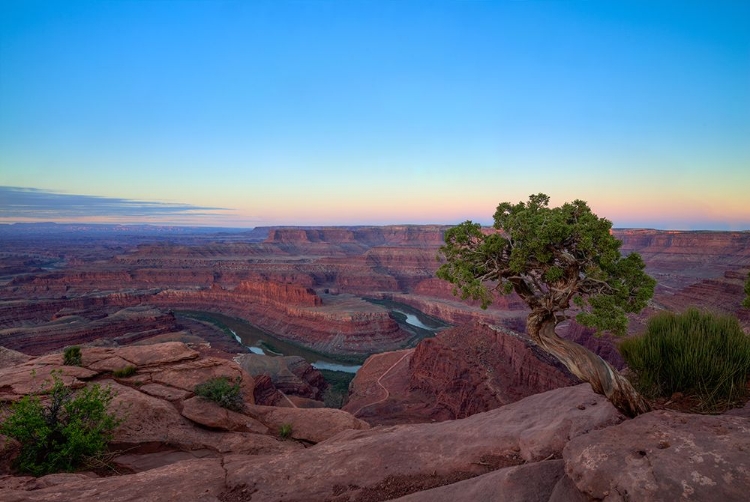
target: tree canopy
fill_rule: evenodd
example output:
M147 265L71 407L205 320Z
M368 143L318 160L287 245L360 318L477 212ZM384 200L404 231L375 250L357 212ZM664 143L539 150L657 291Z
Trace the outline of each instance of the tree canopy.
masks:
M610 220L596 216L584 201L578 200L553 208L549 208L549 196L540 193L530 196L528 202L500 203L494 215L494 229L485 229L480 224L467 221L447 231L440 252L446 261L437 271L437 276L454 284L454 294L480 301L484 309L490 304L496 291L504 295L515 291L532 309L527 319L527 332L538 345L564 363L572 373L591 384L595 391L604 394L625 413L632 416L649 410L648 405L624 378L605 361L578 344L561 338L555 332L555 325L574 316L581 324L620 335L625 334L627 327L627 313L640 312L654 293L655 281L645 273L645 264L637 252L622 257L620 250L621 242L612 235Z
M625 333L627 326L626 313L642 311L653 294L655 281L644 272L645 264L638 253L620 256L621 242L611 234L611 221L596 216L584 201L579 200L554 208L548 207L549 197L542 193L530 196L529 201L512 204L505 202L498 205L494 218L494 231L487 231L479 224L467 221L447 231L441 252L447 261L438 269L437 276L455 284L454 294L481 301L483 309L491 303L494 290L506 294L514 291L535 311L553 316L557 323L570 317L572 312L581 324L620 335Z

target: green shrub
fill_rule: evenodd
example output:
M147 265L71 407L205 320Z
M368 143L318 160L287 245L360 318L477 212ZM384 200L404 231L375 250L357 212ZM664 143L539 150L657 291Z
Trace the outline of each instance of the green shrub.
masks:
M288 423L285 423L280 426L279 431L279 436L283 439L287 439L291 437L293 431L292 426L292 425Z
M195 394L213 401L225 408L236 411L241 411L244 407L244 402L242 397L240 385L241 380L238 376L233 383L228 377L217 377L197 385L195 388Z
M53 386L49 391L49 402L44 406L39 396L25 396L11 406L11 413L0 426L0 432L21 442L21 451L16 461L16 467L19 471L36 476L57 472L71 472L86 462L102 455L116 428L122 421L113 414L108 413L107 409L113 398L112 389L91 385L74 394L55 374Z
M131 376L136 373L137 368L132 365L128 365L124 367L113 371L113 376L119 378L123 378Z
M697 412L715 412L723 410L744 398L750 369L750 337L744 334L736 318L700 312L695 309L690 309L682 314L662 313L649 320L646 331L643 335L624 340L619 347L621 353L635 377L635 383L641 392L650 397L669 397L677 392L697 398Z
M64 365L75 366L81 366L82 363L81 350L79 346L69 346L64 349Z

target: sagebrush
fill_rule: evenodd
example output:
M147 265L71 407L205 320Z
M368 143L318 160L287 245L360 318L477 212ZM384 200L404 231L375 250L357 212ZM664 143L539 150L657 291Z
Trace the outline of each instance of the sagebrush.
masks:
M63 356L64 365L77 366L81 366L82 360L81 350L79 346L69 346L64 349Z
M288 423L285 423L280 425L279 432L279 436L283 439L289 439L292 435L293 431L292 424Z
M125 378L131 376L136 373L137 369L134 365L128 365L113 371L113 376L117 378Z
M678 392L696 398L696 411L705 412L721 411L742 400L746 396L748 378L750 374L750 337L745 335L737 319L731 316L702 312L696 309L690 309L681 314L662 313L651 318L643 335L624 340L618 348L633 373L636 386L646 395L652 397L669 397Z
M91 385L74 393L54 374L52 385L48 392L49 398L45 404L39 396L25 396L11 406L11 413L0 426L0 432L21 442L21 451L14 466L21 472L37 476L58 472L71 472L104 453L116 427L123 421L114 414L107 411L114 396L110 387L103 388L98 385Z
M194 392L197 395L213 401L225 408L235 411L242 411L244 407L244 402L240 385L241 379L239 376L233 381L226 377L217 377L197 385Z

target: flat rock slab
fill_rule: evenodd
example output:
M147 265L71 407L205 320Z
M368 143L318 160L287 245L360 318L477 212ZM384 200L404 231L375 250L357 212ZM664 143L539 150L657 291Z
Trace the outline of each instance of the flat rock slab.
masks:
M179 413L173 404L112 381L104 381L103 384L112 386L115 395L110 408L126 420L115 430L113 442L116 448L124 449L151 444L167 445L173 448L185 450L208 449L225 454L234 453L251 455L279 453L302 447L295 443L279 441L273 437L250 432L223 432L207 430L197 426ZM253 420L245 416L246 421Z
M248 413L255 416L277 434L283 426L291 427L290 438L316 443L326 440L345 430L365 430L370 428L369 424L342 410L329 408L290 408L253 406L248 408Z
M128 361L118 356L113 356L104 358L91 363L87 366L91 369L99 371L108 371L112 372L129 366L134 366Z
M211 401L201 397L196 396L183 402L182 415L192 421L210 428L228 431L235 431L252 432L260 434L265 434L269 432L267 427L253 418L237 412L223 408Z
M154 383L152 384L146 384L141 386L139 390L151 396L170 401L182 400L190 396L191 392L169 386Z
M199 353L180 342L166 342L164 343L149 345L134 345L118 348L116 350L116 355L139 367L153 365L161 365L196 359L199 357Z
M669 411L655 411L625 422L617 426L572 439L564 451L566 472L580 491L598 500L611 501L648 501L685 500L726 502L747 500L750 493L750 420L742 417L693 415Z
M251 376L242 370L234 361L213 357L209 357L198 360L186 362L170 366L165 369L156 371L151 374L150 378L152 383L159 383L192 392L198 384L203 383L213 378L226 377L232 382L239 377L241 381L240 386L244 402L248 404L254 404L254 382Z
M132 472L141 472L173 464L177 462L199 458L213 458L219 455L211 450L201 449L203 450L186 451L168 450L144 454L127 454L118 456L113 459L113 464L120 469L125 468Z
M99 373L82 367L61 365L57 366L45 364L41 365L34 364L35 360L21 365L0 369L0 385L10 388L13 394L20 395L43 393L52 387L53 377L53 371L66 386L77 388L83 387L85 383L81 381L95 376Z
M440 478L447 482L472 476L487 475L493 461L503 458L537 463L496 472L491 478L474 478L481 488L471 489L468 481L460 487L476 495L496 483L509 493L535 494L546 493L561 475L560 461L543 461L548 455L559 456L567 439L621 422L622 418L611 405L591 391L587 384L539 394L496 410L451 422L374 428L369 430L346 430L312 447L304 448L296 441L280 441L268 436L236 432L221 433L184 427L187 421L170 404L124 386L116 399L133 403L134 414L123 427L129 429L130 441L145 444L144 437L152 437L161 446L182 444L194 450L209 450L227 454L221 459L206 458L184 461L134 474L98 479L66 478L66 482L29 490L18 479L5 482L0 478L0 499L5 502L69 500L73 493L77 501L205 501L300 502L352 500L388 487L392 480ZM162 402L166 406L148 415L142 404L155 404L150 400ZM446 500L454 494L446 485L445 492L435 492L433 500ZM543 475L550 478L543 483L533 477ZM301 413L318 410L295 410ZM135 430L141 424L143 431Z
M378 486L393 476L420 477L431 476L449 477L456 472L478 475L487 473L487 460L499 456L512 456L531 462L541 461L550 456L559 457L569 438L619 423L623 418L604 398L593 393L588 383L535 395L501 408L460 420L430 424L378 427L368 430L347 430L314 446L292 454L251 458L227 455L224 463L227 473L227 486L230 490L251 489L253 502L272 501L322 501L341 495L343 490L355 485L350 494L356 501L357 490Z
M70 475L64 482L43 488L24 490L0 489L0 499L4 502L25 502L29 501L48 502L56 502L72 500L79 502L152 502L175 501L217 502L224 487L224 470L219 459L198 459L184 461L164 467L130 475L93 479L80 475ZM46 475L37 482L44 482Z
M400 502L548 502L559 480L564 477L564 462L560 460L551 460L506 468L459 482L411 494L392 500Z

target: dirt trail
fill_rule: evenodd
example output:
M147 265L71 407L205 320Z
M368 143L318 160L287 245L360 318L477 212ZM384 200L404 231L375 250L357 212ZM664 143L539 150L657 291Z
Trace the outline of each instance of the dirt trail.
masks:
M280 391L279 390L289 404L294 408L298 408L298 406L293 402L292 402L286 394Z
M389 391L381 382L384 377L403 360L407 357L411 355L414 351L408 351L400 358L383 372L376 382L385 392L385 396L381 399L377 401L363 405L351 414L355 416L364 409L373 405L378 404L387 400L390 395Z

